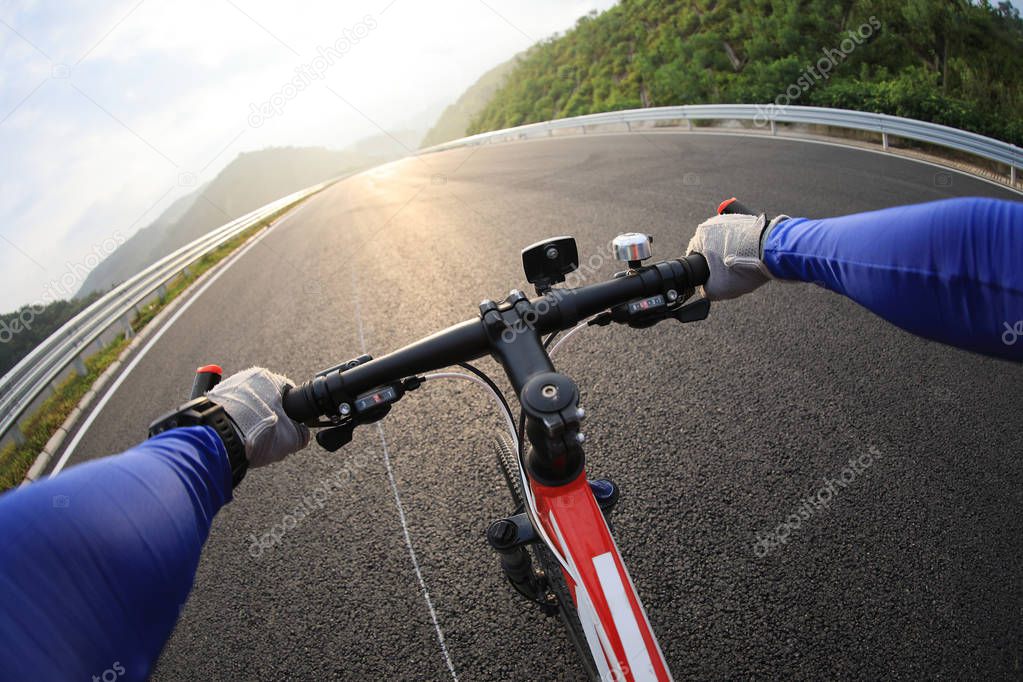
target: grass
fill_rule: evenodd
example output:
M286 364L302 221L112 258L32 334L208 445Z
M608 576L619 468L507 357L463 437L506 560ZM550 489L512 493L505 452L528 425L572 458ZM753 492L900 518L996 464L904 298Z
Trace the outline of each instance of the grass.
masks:
M38 454L102 373L115 361L129 341L122 334L95 354L85 359L86 375L80 375L76 372L57 386L54 394L45 400L35 412L22 422L20 428L25 437L24 444L10 443L0 451L0 491L15 487L22 481ZM158 313L183 292L198 278L261 230L293 207L293 204L276 212L207 253L167 283L165 293L156 300L141 309L131 323L132 330L136 333L146 326Z
M122 333L103 349L85 360L87 374L81 375L75 372L56 387L55 393L44 401L40 406L20 427L26 438L23 444L10 443L0 451L0 490L11 488L20 483L38 454L94 383L107 367L115 361L128 342Z

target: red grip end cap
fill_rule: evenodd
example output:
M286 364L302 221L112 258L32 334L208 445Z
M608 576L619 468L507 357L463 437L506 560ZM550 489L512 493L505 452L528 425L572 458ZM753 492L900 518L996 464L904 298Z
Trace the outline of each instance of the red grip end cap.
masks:
M719 215L723 214L724 210L732 203L738 199L736 197L732 197L725 200L720 203L717 209L717 214Z
M197 374L210 373L222 376L224 370L219 365L213 364L208 365L197 368L196 372Z

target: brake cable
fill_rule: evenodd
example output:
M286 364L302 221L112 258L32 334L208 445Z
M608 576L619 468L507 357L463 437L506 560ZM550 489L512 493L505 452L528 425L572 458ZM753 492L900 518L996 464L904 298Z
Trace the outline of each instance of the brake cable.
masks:
M435 372L422 376L423 381L442 378L466 380L485 387L500 407L517 454L521 488L525 502L525 511L538 535L565 572L578 587L583 585L580 577L548 534L539 519L539 512L525 470L523 440L519 433L524 431L524 413L520 413L520 429L515 429L514 416L509 404L495 382L483 372L469 363L459 362L458 365L473 374L466 374L459 372ZM592 316L568 330L548 351L549 357L572 336L586 326L597 316ZM548 336L544 344L545 348L558 336L556 332Z
M491 377L484 372L468 362L458 362L457 365L471 372L484 381L501 403L508 417L512 416L512 410L503 393Z
M558 546L552 540L539 520L539 514L522 459L522 450L510 407L494 382L481 371L467 363L458 364L474 373L468 374L458 372L435 372L421 376L424 381L439 379L457 379L469 381L485 388L498 403L503 414L516 451L519 455L518 464L521 486L525 503L525 511L538 535L566 573L576 585L583 585L580 576L568 563Z
M551 356L572 336L582 329L588 327L590 320L595 319L596 315L581 322L567 331L549 350L548 355Z
M426 381L437 379L459 379L469 381L486 388L488 391L497 402L505 419L507 428L514 441L517 443L517 436L513 424L513 419L511 410L506 400L489 377L481 377L459 372L434 372L422 376L422 379Z

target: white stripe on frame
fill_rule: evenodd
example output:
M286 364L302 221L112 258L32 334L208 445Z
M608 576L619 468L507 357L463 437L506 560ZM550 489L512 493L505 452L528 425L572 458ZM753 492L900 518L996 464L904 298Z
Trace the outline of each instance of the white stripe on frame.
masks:
M609 552L593 557L592 561L610 610L619 637L625 651L627 660L633 676L637 681L656 680L656 674L632 606L619 572L613 553Z

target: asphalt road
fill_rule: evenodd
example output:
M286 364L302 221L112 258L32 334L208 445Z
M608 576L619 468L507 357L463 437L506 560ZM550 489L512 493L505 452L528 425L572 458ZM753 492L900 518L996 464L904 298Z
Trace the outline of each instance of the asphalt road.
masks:
M771 284L740 300L716 305L704 323L647 330L592 329L575 336L555 363L578 381L588 413L589 469L617 480L624 495L616 515L616 535L669 662L678 678L1018 678L1023 674L1023 368L939 346L904 333L841 297L809 285ZM230 268L167 332L115 394L85 436L72 462L121 450L140 440L151 417L182 402L196 365L216 360L232 371L260 363L299 379L363 351L380 354L474 315L478 301L524 286L518 250L549 235L573 234L585 261L618 232L642 230L655 234L655 256L679 255L696 227L726 195L777 214L822 216L961 195L1019 197L985 182L904 159L829 145L736 136L650 133L564 138L452 151L394 163L348 179L309 201ZM381 429L365 426L346 450L332 455L315 446L277 466L253 471L215 522L190 599L157 668L159 679L450 679L446 655L460 679L573 679L580 675L561 630L506 589L481 533L490 520L511 511L489 447L501 424L485 393L468 384L437 381L399 403ZM841 473L850 458L871 462L765 556L755 544ZM265 552L250 551L253 540L300 508L304 517Z

